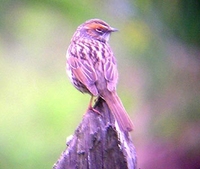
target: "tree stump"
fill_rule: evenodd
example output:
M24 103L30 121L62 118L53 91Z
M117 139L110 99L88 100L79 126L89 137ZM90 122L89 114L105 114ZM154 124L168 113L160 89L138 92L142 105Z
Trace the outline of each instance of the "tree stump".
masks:
M136 169L136 155L134 146L129 136L129 132L123 132L119 127L108 107L106 103L103 99L99 98L94 107L94 109L100 112L100 114L91 110L90 110L85 114L81 123L76 130L74 134L71 138L67 143L67 147L53 167L53 169Z

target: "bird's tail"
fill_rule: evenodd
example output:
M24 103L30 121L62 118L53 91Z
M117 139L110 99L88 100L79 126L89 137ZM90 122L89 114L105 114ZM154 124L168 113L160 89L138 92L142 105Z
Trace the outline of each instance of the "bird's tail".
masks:
M130 118L126 112L126 111L121 101L116 92L117 91L113 91L111 92L108 91L104 93L103 96L104 99L108 105L108 106L116 119L119 125L124 131L128 131L128 132L133 130L133 124Z

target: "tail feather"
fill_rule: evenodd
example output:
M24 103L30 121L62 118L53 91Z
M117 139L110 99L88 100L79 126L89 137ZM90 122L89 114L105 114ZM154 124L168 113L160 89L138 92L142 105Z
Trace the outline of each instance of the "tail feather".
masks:
M128 132L133 130L133 124L130 118L126 112L126 111L120 99L115 91L111 92L107 92L103 94L105 95L103 97L106 102L108 105L111 111L119 124L119 125L124 131L128 131Z

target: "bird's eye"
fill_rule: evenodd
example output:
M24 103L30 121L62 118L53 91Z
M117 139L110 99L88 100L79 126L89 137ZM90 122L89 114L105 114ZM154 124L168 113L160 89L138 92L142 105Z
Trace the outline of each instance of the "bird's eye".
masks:
M99 28L94 29L97 31L95 32L99 32L97 33L103 34L103 30Z

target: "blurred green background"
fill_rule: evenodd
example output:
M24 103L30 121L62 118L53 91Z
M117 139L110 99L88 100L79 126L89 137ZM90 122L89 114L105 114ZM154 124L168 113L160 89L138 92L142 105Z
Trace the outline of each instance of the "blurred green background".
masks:
M91 18L99 18L104 20L114 27L119 28L119 32L112 35L110 42L118 62L119 76L118 92L135 125L135 131L131 135L136 148L138 159L138 168L145 169L159 168L182 169L196 169L200 167L200 65L200 2L195 0L173 0L168 1L148 0L127 0L123 1L115 0L98 0L94 1L90 0L65 1L47 0L40 1L36 0L6 0L1 0L0 11L0 131L0 168L4 169L39 168L51 168L65 148L66 138L72 134L80 122L89 102L89 96L81 94L70 83L65 72L65 54L71 38L78 25Z

